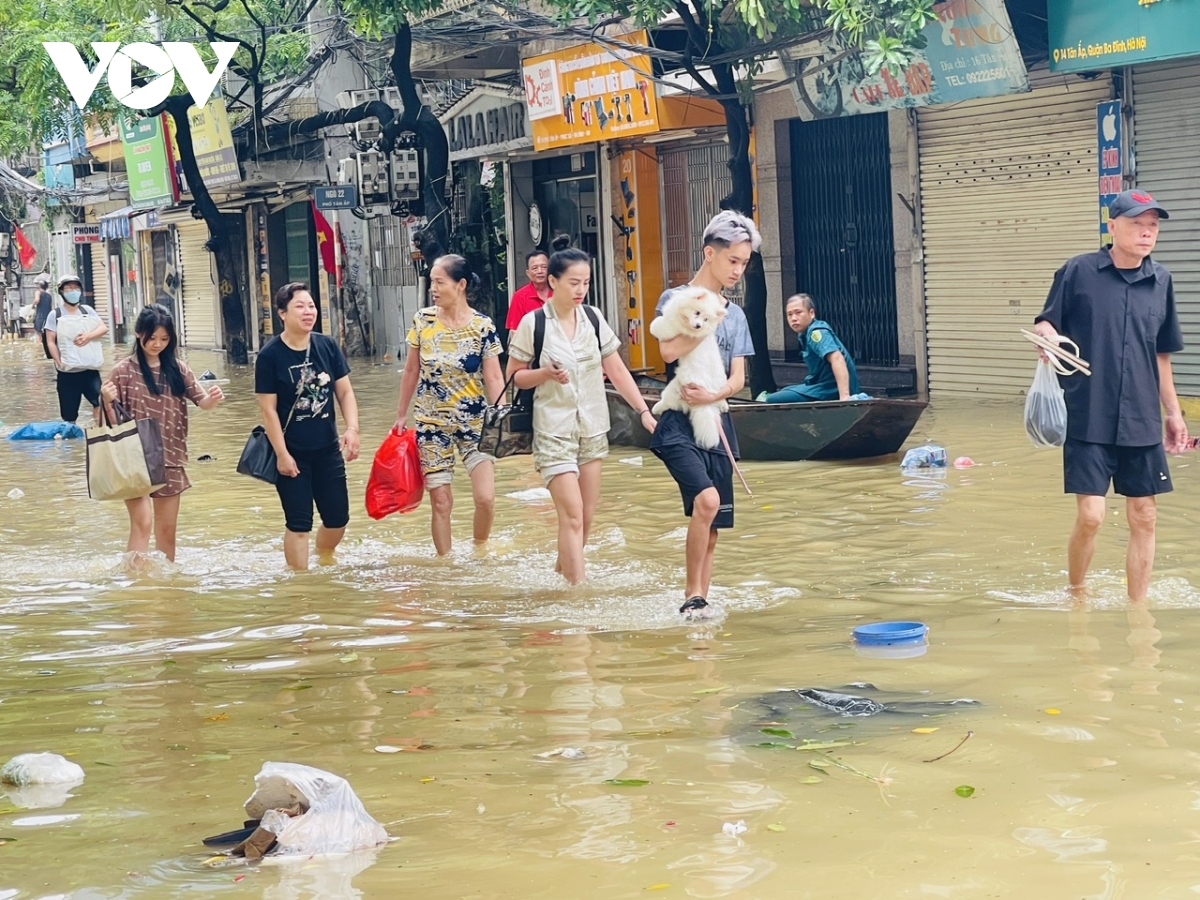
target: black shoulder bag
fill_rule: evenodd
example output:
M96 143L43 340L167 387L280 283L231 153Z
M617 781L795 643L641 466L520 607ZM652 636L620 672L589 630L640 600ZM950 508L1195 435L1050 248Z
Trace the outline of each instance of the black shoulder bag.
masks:
M238 462L236 472L273 485L277 484L279 476L276 453L263 426L258 424L252 431L248 438ZM283 427L284 435L294 415L297 401L305 383L302 374L297 377L296 392L287 421ZM308 368L312 342L312 335L306 353L302 372Z
M513 403L505 405L501 402L507 398L516 373L508 379L495 406L489 405L484 414L479 447L480 452L498 459L516 455L527 455L532 453L534 395L536 388L518 389ZM544 343L546 323L546 315L543 307L535 311L534 342L534 353L527 368L534 369L540 368L540 358ZM595 309L585 305L584 310L596 333L598 347L601 343L599 319Z

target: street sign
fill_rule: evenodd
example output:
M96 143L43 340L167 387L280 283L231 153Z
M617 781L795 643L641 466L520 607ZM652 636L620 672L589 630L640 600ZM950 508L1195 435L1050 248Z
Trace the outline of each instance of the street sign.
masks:
M73 243L77 244L96 243L101 241L100 224L72 224L71 229Z
M338 185L334 186L317 186L313 188L313 198L315 206L318 210L352 209L358 206L358 194L356 185Z

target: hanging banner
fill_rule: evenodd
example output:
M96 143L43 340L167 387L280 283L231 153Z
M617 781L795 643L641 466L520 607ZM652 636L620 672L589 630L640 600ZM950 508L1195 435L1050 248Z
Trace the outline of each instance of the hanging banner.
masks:
M122 120L120 126L121 136L129 183L129 193L131 205L136 208L151 208L173 203L175 199L174 185L166 145L166 137L161 116L130 121Z
M522 60L523 84L535 151L657 132L660 128L656 93L651 78L651 62L649 56L630 50L612 50L590 43ZM647 47L647 33L643 30L616 38L625 43Z
M212 190L225 185L241 183L241 176L223 97L217 96L203 107L189 107L189 120L197 165L206 187ZM180 161L177 133L173 117L167 116L175 173L181 194L192 195Z
M835 38L794 48L782 62L796 77L791 86L803 119L821 119L898 108L920 107L1029 91L1027 74L1003 0L946 0L932 6L936 18L922 30L927 43L909 66L896 75L885 69L873 75L868 74L859 53L850 51Z
M240 183L241 177L236 151L234 147L229 119L223 97L218 94L202 107L193 106L188 111L197 163L205 184L209 188Z
M1048 0L1047 12L1051 70L1058 72L1079 72L1200 54L1200 0L1053 0Z
M1097 106L1097 137L1099 157L1099 226L1101 246L1112 246L1112 239L1108 226L1109 215L1108 208L1123 189L1123 170L1121 100L1101 102Z

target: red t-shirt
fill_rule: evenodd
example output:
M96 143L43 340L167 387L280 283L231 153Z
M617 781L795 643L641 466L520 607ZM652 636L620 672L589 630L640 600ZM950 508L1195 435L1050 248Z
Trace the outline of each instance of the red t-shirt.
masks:
M510 300L506 321L506 328L510 331L514 331L518 326L521 320L525 315L542 307L544 301L539 297L533 283L528 283L513 294Z

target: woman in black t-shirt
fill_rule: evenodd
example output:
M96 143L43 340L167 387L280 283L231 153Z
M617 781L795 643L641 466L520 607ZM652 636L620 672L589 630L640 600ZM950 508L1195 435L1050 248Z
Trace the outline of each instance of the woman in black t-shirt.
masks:
M285 329L261 350L255 364L255 388L266 433L276 453L279 478L276 486L285 515L284 550L288 566L307 570L314 501L322 523L315 540L318 557L329 557L343 538L349 515L345 462L358 458L360 447L357 403L349 378L349 367L338 345L327 336L313 332L318 311L306 283L289 283L278 290L274 302ZM339 438L334 405L335 398L347 425Z

